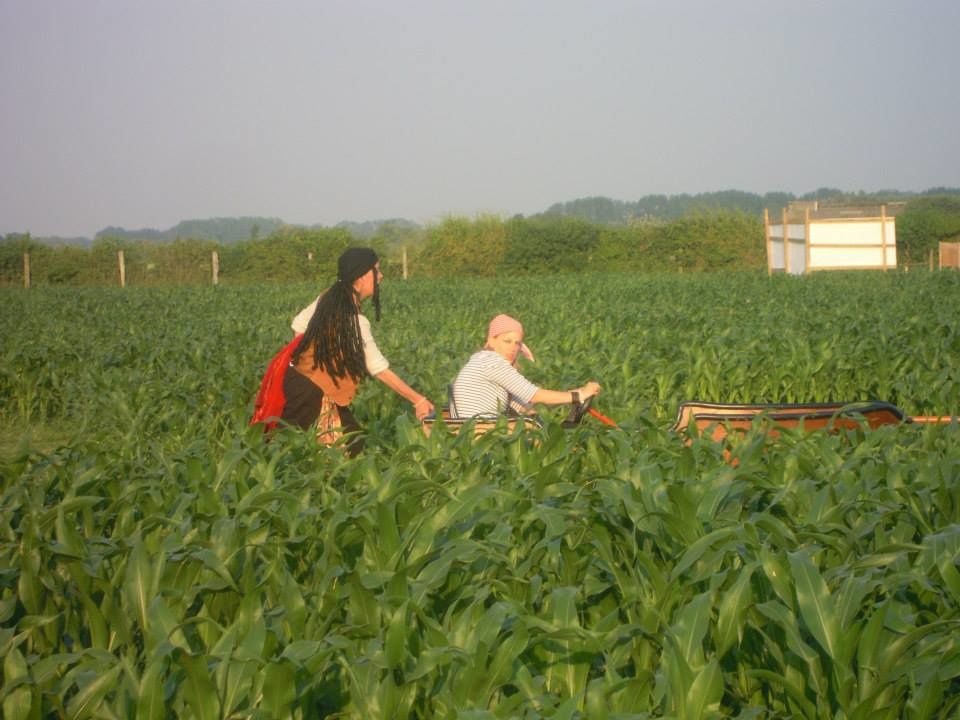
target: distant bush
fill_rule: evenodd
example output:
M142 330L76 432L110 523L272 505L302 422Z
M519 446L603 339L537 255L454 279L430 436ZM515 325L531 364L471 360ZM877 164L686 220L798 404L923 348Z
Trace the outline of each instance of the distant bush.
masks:
M0 284L22 285L23 252L31 252L32 283L39 285L114 285L118 283L117 250L124 250L127 282L133 285L174 285L211 283L211 252L219 252L220 283L241 284L264 282L313 282L324 285L336 276L336 258L351 244L371 245L379 252L384 273L398 277L405 252L409 276L439 278L521 276L550 273L606 272L659 273L765 269L766 257L763 223L756 214L730 209L696 210L672 220L632 219L622 224L605 224L570 215L552 214L506 219L491 214L471 218L452 216L422 229L387 223L368 239L356 238L347 227L319 228L283 226L264 236L228 244L194 238L162 243L105 236L98 238L90 248L46 245L32 240L29 235L13 235L0 241ZM924 262L939 242L960 237L960 198L946 195L912 199L897 217L897 241L901 265Z
M498 216L482 215L472 220L461 217L448 217L438 225L427 228L424 244L416 255L413 270L414 274L428 277L491 276L495 275L502 261L506 245L506 227Z
M536 274L546 272L577 272L589 269L592 253L597 248L600 231L599 226L578 218L545 218L532 219L515 218L506 224L507 234L504 255L499 267L500 272L516 274Z
M902 263L907 264L924 262L930 252L937 253L939 242L959 241L960 235L960 198L956 197L943 196L918 199L909 203L905 209L896 217L896 229L898 250Z

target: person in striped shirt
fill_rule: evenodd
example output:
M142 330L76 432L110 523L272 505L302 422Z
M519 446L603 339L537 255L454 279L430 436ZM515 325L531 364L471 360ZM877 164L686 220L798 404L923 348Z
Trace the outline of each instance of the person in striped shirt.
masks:
M551 390L539 387L527 380L516 368L518 357L522 355L532 361L533 354L523 341L524 334L522 324L508 315L499 314L489 323L485 347L473 354L458 374L451 388L450 413L453 418L467 418L508 413L529 413L535 404L553 405L583 402L599 393L602 387L592 380L573 390Z

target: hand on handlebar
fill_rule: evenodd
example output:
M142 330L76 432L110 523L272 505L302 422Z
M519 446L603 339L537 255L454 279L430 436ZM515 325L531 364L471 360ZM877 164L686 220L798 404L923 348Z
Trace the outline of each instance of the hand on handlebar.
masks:
M421 420L428 415L434 412L435 409L433 404L424 396L421 400L414 404L414 408L417 419Z
M598 395L602 388L597 382L589 381L579 389L579 397L581 402Z

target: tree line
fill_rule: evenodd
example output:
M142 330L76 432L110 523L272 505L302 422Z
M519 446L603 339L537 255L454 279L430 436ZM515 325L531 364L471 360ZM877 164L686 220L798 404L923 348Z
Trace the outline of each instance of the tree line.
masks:
M168 243L100 235L89 247L51 245L34 240L27 234L12 234L0 240L0 284L22 284L24 253L30 253L32 285L116 285L118 250L124 253L127 282L132 285L156 285L210 283L213 252L218 253L220 282L231 284L303 281L327 282L334 276L336 259L347 246L360 243L376 247L388 272L398 275L405 260L409 277L449 277L591 272L651 273L756 270L767 267L764 232L761 216L738 209L694 210L670 221L639 217L625 223L606 223L560 213L505 218L485 214L471 218L452 216L425 227L399 222L380 223L373 234L362 238L346 227L323 228L280 225L266 235L228 243L198 238L180 238ZM946 195L914 198L896 218L899 264L923 264L941 241L960 241L960 197Z
M615 200L605 197L587 197L552 205L543 214L549 216L579 217L603 224L628 224L640 221L657 221L678 219L694 212L725 210L737 210L760 217L765 209L776 215L794 201L816 201L824 205L886 204L947 196L960 199L960 188L932 188L919 193L891 190L868 193L862 191L850 192L834 188L824 187L798 196L785 192L771 192L759 194L735 190L673 195L651 194L634 201Z

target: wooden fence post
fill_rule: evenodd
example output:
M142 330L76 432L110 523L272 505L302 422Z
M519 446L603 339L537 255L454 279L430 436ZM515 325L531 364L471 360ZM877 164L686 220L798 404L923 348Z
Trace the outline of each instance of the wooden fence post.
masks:
M886 208L885 204L881 204L880 208L881 214L881 241L882 263L882 268L885 272L888 268L887 253L887 231L886 224L887 220L886 215Z
M789 275L790 271L789 235L788 226L788 213L785 207L782 212L782 222L784 246L784 274Z
M933 251L932 248L929 252L929 269L932 273L934 269ZM942 259L940 259L940 266L942 269Z
M402 276L405 281L408 277L407 252L406 246L403 246L402 251Z
M29 289L31 285L31 279L30 256L28 252L23 253L23 263L24 285L25 289Z
M773 270L772 269L772 244L770 235L769 216L769 212L767 208L764 208L764 223L765 241L767 257L767 268L768 276L772 275Z
M126 284L125 265L124 252L122 249L117 251L118 263L119 270L120 284L121 288L125 288Z
M212 282L214 286L218 285L219 271L219 257L218 253L215 249L212 253Z

